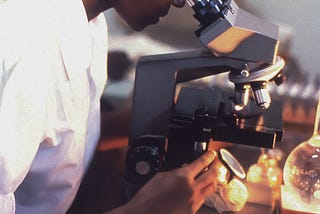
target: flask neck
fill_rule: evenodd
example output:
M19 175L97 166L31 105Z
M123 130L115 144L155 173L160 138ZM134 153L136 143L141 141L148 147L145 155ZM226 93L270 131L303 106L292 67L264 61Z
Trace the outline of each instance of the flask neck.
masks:
M318 101L316 110L314 126L313 136L312 137L309 141L310 145L311 143L312 145L320 148L320 92L318 95Z
M316 110L315 119L314 128L313 135L316 136L320 136L320 92L318 96L318 101Z

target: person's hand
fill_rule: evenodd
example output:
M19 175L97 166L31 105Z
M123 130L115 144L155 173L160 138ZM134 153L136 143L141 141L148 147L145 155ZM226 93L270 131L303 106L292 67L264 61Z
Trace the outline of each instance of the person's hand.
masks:
M194 213L201 207L204 202L205 198L212 194L216 191L216 174L217 176L216 168L211 163L216 159L216 153L213 151L208 151L192 163L186 166L166 172L159 172L143 187L141 189L131 201L127 204L131 211L130 213L137 213L141 214L148 213L156 214L159 213L188 214ZM207 168L204 173L203 170Z

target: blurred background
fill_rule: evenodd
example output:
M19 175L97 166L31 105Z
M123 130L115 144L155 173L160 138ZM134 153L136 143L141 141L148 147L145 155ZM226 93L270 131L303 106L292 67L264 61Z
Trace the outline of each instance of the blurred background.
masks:
M305 2L300 1L284 0L279 1L273 0L266 1L260 0L238 0L237 2L240 7L258 16L280 25L282 33L282 41L283 45L289 45L292 53L298 57L298 61L306 72L315 74L318 70L319 64L319 53L316 52L320 36L320 25L316 24L320 17L320 15L316 9L320 7L320 2L315 0L309 0ZM160 53L173 51L175 49L189 49L197 47L200 45L193 33L198 24L192 16L193 13L187 5L182 9L177 9L173 7L170 10L168 16L164 17L157 25L151 26L139 33L134 33L124 24L119 19L116 13L112 11L105 12L109 24L110 40L110 49L124 49L134 57L140 54ZM149 41L151 46L146 45L142 46L128 43L124 40L121 43L116 41L122 36L129 36L132 38L140 38L141 34ZM157 45L163 46L156 49Z

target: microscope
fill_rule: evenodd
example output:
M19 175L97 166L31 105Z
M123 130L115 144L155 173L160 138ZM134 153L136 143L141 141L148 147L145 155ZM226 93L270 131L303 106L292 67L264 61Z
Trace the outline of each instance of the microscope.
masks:
M278 27L239 8L233 0L187 0L187 4L193 9L195 19L199 20L199 28L194 32L206 49L205 51L193 51L140 57L136 69L128 150L126 158L125 187L128 199L132 197L155 173L180 167L193 161L207 150L211 142L218 141L268 148L273 148L276 142L280 142L283 134L282 121L282 108L280 103L272 102L268 90L268 84L272 82L278 85L285 81L281 71L284 65L283 59L276 55L279 43L279 31ZM179 84L223 73L228 71L228 78L234 85L234 93L230 94L215 88L195 88L188 86L177 89Z

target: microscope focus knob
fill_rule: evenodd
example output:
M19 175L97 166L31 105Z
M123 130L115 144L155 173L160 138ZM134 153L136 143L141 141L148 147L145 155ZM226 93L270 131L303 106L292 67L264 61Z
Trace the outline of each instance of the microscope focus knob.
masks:
M129 166L134 173L139 176L149 177L154 175L155 173L161 169L163 162L163 158L161 154L159 153L158 149L152 146L149 146L143 145L132 149L128 154L128 158L127 161Z

